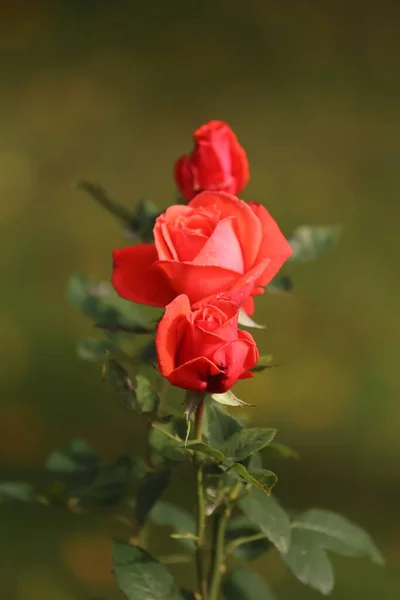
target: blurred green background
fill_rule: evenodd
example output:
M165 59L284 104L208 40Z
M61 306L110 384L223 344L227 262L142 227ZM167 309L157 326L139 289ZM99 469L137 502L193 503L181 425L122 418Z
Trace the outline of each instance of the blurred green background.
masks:
M295 278L294 294L259 297L256 318L269 326L256 336L263 353L272 352L281 365L237 386L237 394L258 406L249 414L254 422L279 427L279 440L297 448L302 460L277 464L280 481L275 492L286 506L319 506L347 514L371 531L388 560L384 570L357 559L334 559L337 577L333 600L396 599L400 595L399 447L400 338L398 241L400 128L400 6L397 1L245 0L64 0L0 0L0 196L1 268L0 459L2 480L19 479L44 462L47 453L70 438L83 436L107 457L135 450L139 441L134 423L100 381L98 365L78 361L74 350L77 340L92 333L90 324L64 300L65 283L73 270L84 270L102 279L110 276L112 249L126 243L112 218L71 185L81 177L97 181L128 206L145 197L165 207L177 198L171 171L176 157L190 150L192 130L211 117L229 121L248 152L253 179L242 197L265 203L287 235L300 224L343 224L345 233L337 248L314 264L289 264L284 271ZM0 597L5 600L83 600L100 595L116 595L110 569L110 538L127 532L104 517L77 516L52 507L0 506ZM311 600L319 596L295 581L273 553L253 564L268 577L280 600ZM174 570L185 584L191 577L186 566Z

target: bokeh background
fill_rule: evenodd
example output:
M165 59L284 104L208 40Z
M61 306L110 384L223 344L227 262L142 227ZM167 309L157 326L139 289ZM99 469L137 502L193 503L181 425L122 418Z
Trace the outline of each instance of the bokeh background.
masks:
M134 449L134 423L101 384L97 365L79 361L74 351L77 340L92 333L90 323L67 304L63 292L71 271L82 270L102 279L110 277L111 250L126 243L114 220L71 184L84 177L99 182L127 206L145 197L165 207L177 198L171 171L174 159L191 148L191 131L209 118L225 119L234 127L250 158L252 179L243 197L265 203L287 234L300 224L342 224L345 232L337 248L314 264L289 264L284 271L295 279L293 295L266 295L258 300L257 319L268 323L268 329L256 335L263 352L272 352L281 366L238 386L237 394L258 405L250 415L254 422L279 427L279 440L297 448L301 461L280 463L277 494L287 506L329 508L350 516L372 532L388 560L385 570L356 559L334 559L337 579L333 600L396 599L400 595L399 447L400 339L398 242L400 127L400 6L397 1L245 0L64 0L0 0L0 257L1 279L0 310L0 448L1 480L19 479L42 464L50 451L72 437L84 437L107 458ZM110 568L110 539L122 530L105 518L73 515L56 508L2 505L0 515L0 597L6 600L78 600L115 593ZM297 583L273 554L256 562L253 567L267 575L280 600L311 600L319 595ZM187 582L186 566L174 571Z

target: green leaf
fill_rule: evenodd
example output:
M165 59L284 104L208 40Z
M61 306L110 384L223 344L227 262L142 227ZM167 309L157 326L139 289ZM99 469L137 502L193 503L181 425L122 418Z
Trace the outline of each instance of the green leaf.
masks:
M136 519L141 527L144 523L148 514L154 505L167 488L170 482L170 471L167 469L163 469L158 471L148 474L142 481L137 494L136 515Z
M185 589L181 589L180 591L181 597L182 595L183 600L196 600L195 594L191 591Z
M187 442L186 447L187 449L191 450L210 456L219 462L221 462L225 459L224 454L205 443L195 440Z
M120 502L125 495L129 481L135 480L134 464L129 457L122 456L112 465L102 467L98 475L90 487L83 488L83 489L74 493L74 497L79 498L79 504L89 508L104 508L114 506Z
M152 386L147 378L140 374L136 376L136 397L137 403L143 413L156 412L160 403L160 399L156 391Z
M67 443L66 445L55 451L49 456L46 462L46 468L53 476L62 479L69 479L77 483L88 485L93 482L98 473L100 464L99 458L97 454L84 440L78 439L74 439Z
M114 391L124 406L129 409L135 411L139 410L136 394L130 377L126 369L116 360L108 357L104 364L103 371L103 378Z
M317 509L312 509L299 516L292 524L292 542L288 553L282 557L286 563L296 577L303 583L325 594L329 593L333 589L334 581L333 569L326 553L326 549L345 556L368 556L374 563L383 564L383 557L371 538L366 532L343 517L334 513Z
M265 325L259 324L252 319L241 307L239 310L239 315L238 324L245 327L250 328L261 329L265 329L266 327Z
M268 368L272 368L274 366L273 361L273 356L271 355L261 355L257 363L250 371L255 372L260 372Z
M293 255L288 259L305 262L312 261L318 258L329 250L339 238L341 231L340 227L334 226L312 226L304 225L297 228L289 242L293 250Z
M276 433L276 429L252 428L247 428L235 433L226 440L221 447L221 451L225 457L233 459L238 462L243 460L250 455L259 451L270 443L273 439Z
M261 530L283 555L289 549L291 533L291 528L289 519L287 515L277 502L274 497L267 495L259 490L253 489L250 494L239 501L239 506L242 511L254 524L258 526Z
M0 484L0 503L5 502L19 501L20 502L37 502L37 495L36 491L32 485L27 482L14 481L16 482L7 482Z
M137 205L135 214L131 224L131 228L141 241L146 242L153 242L153 231L156 218L161 214L159 209L156 204L148 200L141 200Z
M277 481L277 476L273 472L268 470L260 469L254 472L250 473L243 464L237 463L231 466L230 472L232 470L239 474L245 481L249 483L254 487L258 489L267 494L269 494L272 489Z
M153 364L157 363L157 353L155 345L155 339L153 338L138 350L137 356L138 360L143 363L148 364Z
M112 559L112 566L118 586L126 596L128 600L178 600L182 598L176 586L172 575L170 571L153 557L145 550L120 541L115 541L113 546Z
M91 338L87 338L80 341L77 346L77 353L79 358L90 361L104 360L107 355L111 354L117 356L121 355L121 351L117 345L109 340Z
M212 399L221 404L230 406L251 407L255 405L248 404L236 397L231 390L226 392L221 394L212 394L211 397Z
M153 450L153 454L152 458L158 462L163 463L167 460L173 462L180 462L185 460L187 456L181 440L176 435L175 431L176 427L176 423L173 421L161 426L157 423L153 423L153 427L149 437L149 444Z
M241 515L232 518L229 520L226 532L226 542L239 541L259 534L263 535L259 527L255 526L245 515ZM232 555L239 560L255 560L270 549L271 543L264 537L263 539L259 539L247 542L239 545L232 551Z
M210 446L218 448L223 444L225 440L242 429L242 425L234 417L230 415L221 407L216 403L207 401L206 404L206 413L205 426L204 426Z
M172 528L175 533L195 535L196 525L194 517L184 509L168 502L162 501L158 501L153 507L148 517L157 525L164 526ZM193 550L195 545L192 539L185 539L183 538L179 540L184 546Z
M289 276L283 275L276 275L272 280L267 286L267 290L271 293L288 293L292 291L293 287L293 282Z
M292 458L298 460L300 455L294 450L288 446L284 444L277 442L273 441L268 447L267 451L271 451L275 454L281 458Z
M239 568L237 567L230 570L227 574L223 582L223 592L225 597L230 600L275 600L275 597L265 581L258 575L244 568Z
M120 327L147 326L147 318L145 310L142 306L125 300L118 295L112 287L108 287L108 283L99 283L82 273L74 273L70 278L66 287L66 296L69 302L76 308L92 319L95 324L107 324L108 328L122 326Z

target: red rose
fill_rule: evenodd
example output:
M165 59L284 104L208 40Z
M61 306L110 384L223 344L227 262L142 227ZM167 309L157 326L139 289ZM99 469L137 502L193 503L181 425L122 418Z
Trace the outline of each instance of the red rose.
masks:
M232 302L220 299L202 305L196 310L192 311L188 297L182 294L174 299L166 308L165 313L158 326L156 337L156 343L160 372L173 385L188 390L215 393L223 393L230 389L238 379L243 379L254 376L249 370L258 362L259 354L253 337L248 333L238 329L238 307Z
M246 153L239 143L235 134L225 122L214 120L203 125L194 132L195 147L190 155L183 156L175 163L175 179L182 196L189 200L202 191L223 191L237 195L244 189L249 179L249 168Z
M263 293L263 286L267 285L293 251L273 218L263 206L255 203L248 204L234 196L221 192L217 193L203 192L195 197L188 205L175 205L168 208L156 221L154 232L155 243L133 246L113 251L114 265L112 283L120 296L134 302L155 306L165 306L181 293L187 294L192 305L214 295L223 295L243 307L248 314L254 313L254 302L250 296Z

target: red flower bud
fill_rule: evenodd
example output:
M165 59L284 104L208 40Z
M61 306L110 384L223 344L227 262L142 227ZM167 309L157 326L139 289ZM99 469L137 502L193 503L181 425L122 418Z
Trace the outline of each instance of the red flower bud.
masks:
M249 333L238 329L238 306L232 302L222 299L214 299L192 311L188 297L183 294L174 299L166 308L165 313L158 326L156 338L156 343L160 372L173 385L188 390L213 393L223 393L230 389L238 379L244 379L254 376L249 370L258 362L259 354L255 341Z
M249 168L246 153L239 143L235 134L229 126L222 121L213 120L205 124L194 132L195 147L191 154L183 156L175 163L175 179L182 196L189 200L202 191L222 191L237 195L244 189L249 179Z

